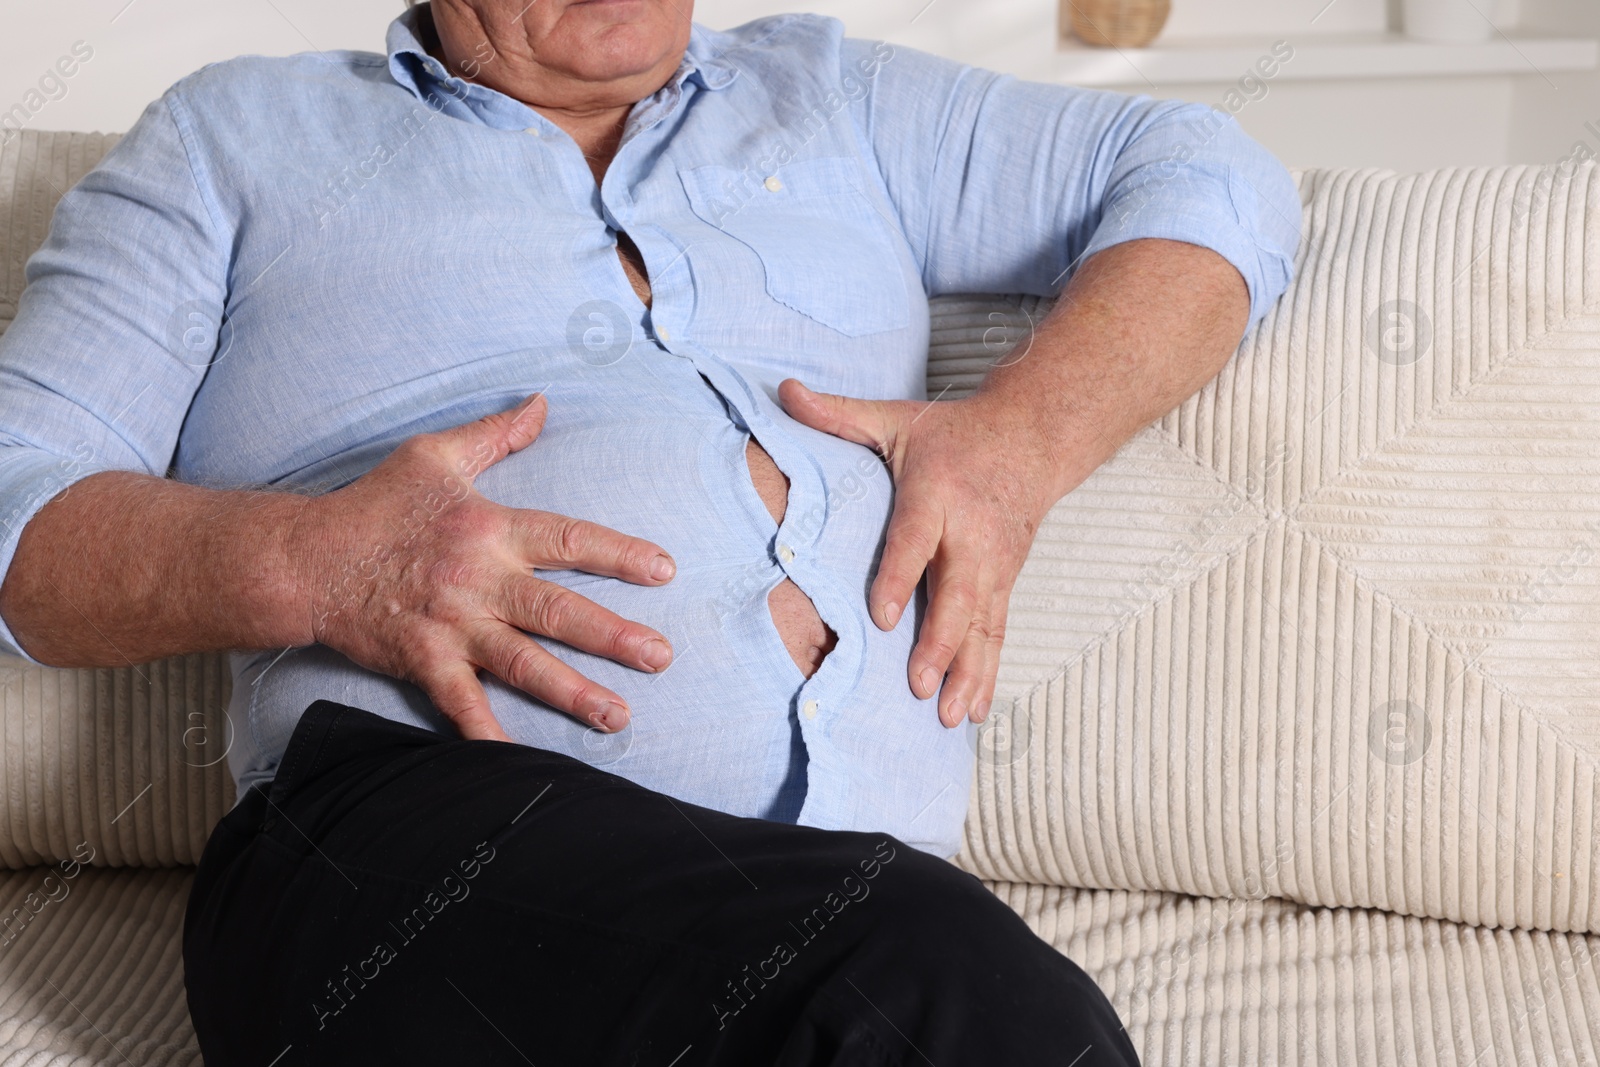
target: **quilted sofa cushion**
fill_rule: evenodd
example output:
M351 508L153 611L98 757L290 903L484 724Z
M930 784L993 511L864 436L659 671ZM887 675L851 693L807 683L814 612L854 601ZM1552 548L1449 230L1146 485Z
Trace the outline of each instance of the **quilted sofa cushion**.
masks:
M1001 680L1009 708L987 727L963 862L986 879L1365 907L1489 926L1600 931L1596 760L1600 757L1600 169L1585 167L1456 169L1413 175L1348 170L1301 174L1305 240L1294 285L1214 382L1135 440L1052 512L1016 588ZM1011 360L1043 307L1029 300L1001 310L983 301L940 309L930 389L969 386L998 352Z
M0 871L0 988L0 1063L8 1067L199 1067L203 1065L187 1007L183 978L181 931L192 871L181 869L104 869L69 865L46 870Z
M18 868L52 864L92 853L94 865L172 866L197 864L211 829L232 804L235 790L224 759L231 734L225 711L231 684L227 658L214 655L183 656L123 669L60 670L35 666L15 656L0 655L0 867Z
M1300 174L1306 238L1297 283L1213 384L1135 440L1051 513L1016 591L999 710L975 739L981 755L963 864L993 882L1146 890L1386 909L1409 915L1544 930L1594 931L1600 923L1595 838L1600 553L1600 430L1591 411L1600 389L1600 180L1593 166L1428 172L1318 171ZM221 657L187 657L135 669L75 673L0 665L0 809L0 863L16 866L61 860L83 841L97 845L97 863L191 863L230 792L220 761L227 680ZM111 143L97 135L25 133L0 152L0 314L16 302L25 250L38 245L53 202ZM944 298L936 304L929 395L960 395L995 358L1023 358L1041 301Z

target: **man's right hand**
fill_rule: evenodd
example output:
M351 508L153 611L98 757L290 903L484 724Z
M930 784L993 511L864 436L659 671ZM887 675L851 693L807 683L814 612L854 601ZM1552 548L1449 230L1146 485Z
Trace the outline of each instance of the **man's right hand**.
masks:
M286 537L285 547L304 579L314 638L364 667L415 683L468 739L510 740L494 717L476 671L480 667L539 700L605 732L621 729L630 719L626 701L545 651L528 631L643 671L657 673L672 663L671 646L657 630L629 621L561 586L536 578L536 569L576 569L653 587L671 580L676 566L659 546L583 520L492 503L472 486L481 471L533 442L543 428L548 405L540 393L511 409L448 430L411 436L374 469L345 487L309 500Z

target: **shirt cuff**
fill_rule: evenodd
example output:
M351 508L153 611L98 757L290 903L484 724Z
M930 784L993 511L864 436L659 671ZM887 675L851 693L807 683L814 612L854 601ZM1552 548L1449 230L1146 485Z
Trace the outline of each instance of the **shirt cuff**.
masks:
M1298 193L1287 171L1275 165L1273 170L1254 168L1248 177L1235 167L1190 161L1166 179L1158 172L1110 200L1082 258L1114 245L1135 239L1154 238L1181 241L1210 249L1231 263L1245 279L1250 297L1249 327L1255 325L1289 286L1300 241L1301 209Z

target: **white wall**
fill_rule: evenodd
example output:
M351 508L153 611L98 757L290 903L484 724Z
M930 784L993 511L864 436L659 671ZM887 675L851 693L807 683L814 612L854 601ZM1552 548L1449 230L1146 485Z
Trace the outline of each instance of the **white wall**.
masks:
M1549 163L1567 158L1578 143L1600 156L1600 71L1575 73L1552 73L1545 78L1531 76L1516 79L1509 131L1509 156L1513 161ZM1524 20L1531 26L1567 34L1600 37L1600 0L1522 0Z
M695 19L710 26L727 26L767 14L803 10L839 17L854 36L885 39L946 54L971 50L986 51L991 42L1014 40L1020 34L1054 33L1058 0L931 0L778 0L696 0ZM1173 9L1163 33L1166 37L1227 36L1271 39L1301 34L1312 28L1319 34L1381 31L1387 21L1386 0L1276 0L1173 0ZM1509 0L1486 0L1490 3L1505 3Z
M1507 139L1513 98L1511 78L1430 77L1357 81L1282 82L1270 85L1266 98L1251 102L1236 116L1244 129L1291 166L1362 166L1408 171L1446 166L1493 165L1509 162ZM1202 85L1163 85L1160 96L1219 104L1224 87Z
M177 79L205 63L244 53L283 54L314 49L357 48L381 52L385 25L404 8L402 0L112 0L0 0L0 113L22 100L75 42L85 42L94 53L65 84L64 97L47 102L28 124L41 129L126 129L149 101ZM1548 162L1564 156L1590 119L1600 125L1600 75L1587 74L1540 76L1378 79L1360 82L1279 82L1238 115L1244 126L1288 162L1298 165L1366 165L1403 169L1511 161ZM841 17L852 33L951 54L994 54L1052 31L1055 0L697 0L696 19L721 27L780 10L809 10ZM1393 21L1392 0L1176 0L1167 38L1225 32L1249 40L1314 40L1328 32L1373 31ZM1600 3L1595 0L1498 0L1489 9L1500 26L1524 23L1565 33L1600 36ZM1137 85L1116 88L1207 102L1218 101L1224 85Z
M66 83L66 95L49 102L28 124L34 128L125 131L148 104L176 80L207 63L246 53L281 55L299 51L356 48L382 52L385 26L404 6L400 0L132 0L33 0L0 0L0 114L22 101L76 41L84 41L94 54Z

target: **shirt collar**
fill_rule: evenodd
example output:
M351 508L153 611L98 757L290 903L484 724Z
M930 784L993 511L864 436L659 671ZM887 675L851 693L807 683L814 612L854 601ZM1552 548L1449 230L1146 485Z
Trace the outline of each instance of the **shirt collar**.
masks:
M420 18L432 18L430 3L422 3L409 8L389 24L386 40L390 72L395 81L420 99L428 99L430 90L437 86L464 101L482 116L484 104L492 111L504 110L491 102L496 99L502 103L512 101L506 95L451 74L438 59L428 54L422 43L418 27ZM683 82L691 78L707 90L719 90L730 84L738 74L739 68L721 56L703 27L692 23L690 40L678 69L663 88L680 89Z

